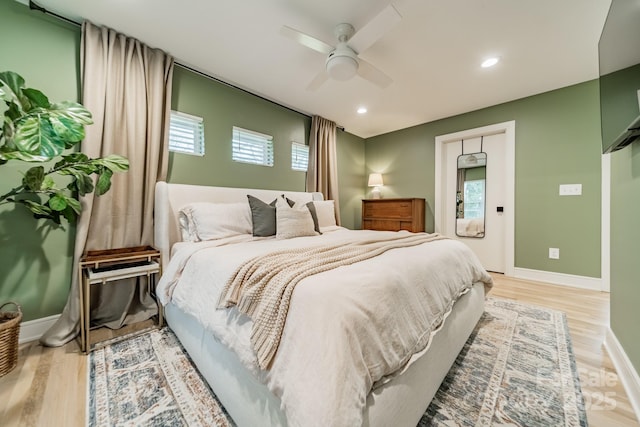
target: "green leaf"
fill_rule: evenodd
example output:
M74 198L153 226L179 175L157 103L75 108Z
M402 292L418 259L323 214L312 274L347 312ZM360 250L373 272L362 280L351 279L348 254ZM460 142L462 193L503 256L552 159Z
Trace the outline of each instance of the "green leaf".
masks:
M63 102L51 104L49 112L52 117L63 117L83 125L88 125L93 123L92 116L90 112L82 105L76 102L64 101Z
M61 154L65 148L64 141L57 137L50 122L47 120L32 116L18 123L16 127L14 142L18 150L24 152L34 155L38 155L50 159L55 157Z
M49 218L52 212L49 207L40 203L29 200L20 200L19 202L23 204L33 213L37 215L40 215L44 217Z
M99 176L96 186L96 196L100 196L108 192L111 186L111 180L113 173L113 171L105 167L102 172Z
M65 199L67 203L68 208L69 208L76 214L80 214L81 210L82 210L81 205L81 204L78 200L74 198L69 196L65 196Z
M15 101L20 101L22 94L22 89L25 83L24 79L18 74L14 72L8 71L0 72L0 96L3 100L8 101L17 100Z
M23 112L21 108L18 104L14 102L10 102L9 104L8 102L8 108L9 107L5 113L5 117L11 122L11 126L13 129L14 125L14 121L18 120L19 118L23 116Z
M75 223L75 221L79 212L80 211L76 212L68 205L66 209L62 212L62 214L66 220L70 223Z
M31 191L38 191L41 189L44 178L44 166L37 166L29 169L25 174L23 180L23 184Z
M93 183L89 175L81 172L78 172L73 174L75 181L74 181L76 189L81 197L87 194L92 192L94 188Z
M31 102L32 106L43 108L49 108L50 104L48 99L46 95L44 95L40 90L29 88L23 89L23 93Z
M113 154L105 157L101 159L93 159L95 163L99 164L115 172L121 172L129 170L129 162L127 158L117 155Z
M58 170L58 173L62 175L75 175L79 173L83 173L89 175L94 173L98 173L99 170L102 166L97 165L90 162L87 163L71 163L64 166Z
M4 161L11 160L19 160L27 162L44 162L50 160L50 158L44 156L32 154L16 150L10 150L6 147L0 147L0 160Z
M84 125L76 122L66 117L59 117L51 116L49 120L57 137L61 139L64 143L66 148L71 148L83 139L85 135Z
M89 159L85 154L80 152L75 152L77 153L72 153L67 155L63 155L61 160L54 165L54 168L58 169L66 165L81 162L87 162Z
M79 152L75 152L77 153L71 153L67 155L62 156L63 159L69 163L83 162L87 162L89 159L87 155L83 153Z
M53 179L49 176L45 176L43 182L42 182L40 190L46 191L47 190L55 188L55 183Z
M64 196L65 195L60 194L56 194L49 199L48 204L52 210L60 212L67 208L67 203Z

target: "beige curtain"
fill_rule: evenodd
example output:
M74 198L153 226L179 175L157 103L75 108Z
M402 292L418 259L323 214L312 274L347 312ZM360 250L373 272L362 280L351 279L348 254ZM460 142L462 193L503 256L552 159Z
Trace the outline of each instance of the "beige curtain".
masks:
M336 145L336 123L318 116L313 116L312 119L309 143L309 160L306 178L306 191L314 191L321 192L326 200L334 200L336 215L336 222L340 226L339 196Z
M82 151L90 157L99 157L114 153L128 157L130 164L129 172L113 175L111 191L100 197L89 195L82 200L83 211L77 225L74 258L74 272L81 255L87 250L106 249L153 244L153 221L154 189L156 181L165 179L168 165L168 134L173 67L173 58L158 49L151 49L138 41L109 29L86 22L82 25L81 64L83 103L93 114L94 124L87 127L85 139L82 144ZM155 303L146 291L146 284L141 282L123 285L117 283L92 289L92 322L113 328L147 319L156 313ZM79 309L78 276L74 274L67 304L59 320L41 339L43 345L60 346L79 334Z

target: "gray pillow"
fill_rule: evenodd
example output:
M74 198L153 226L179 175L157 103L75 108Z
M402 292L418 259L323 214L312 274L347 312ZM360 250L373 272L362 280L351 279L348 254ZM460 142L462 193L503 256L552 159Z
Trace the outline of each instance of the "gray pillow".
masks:
M319 226L317 215L317 213L313 201L311 202L306 203L306 205L312 217L314 225L314 229L317 233L322 234L320 231Z
M296 203L292 200L288 198L283 194L280 196L285 199L290 208L292 208L295 204Z
M258 237L266 237L276 235L276 203L277 199L268 204L257 198L251 195L247 195L251 211L252 219L252 235Z

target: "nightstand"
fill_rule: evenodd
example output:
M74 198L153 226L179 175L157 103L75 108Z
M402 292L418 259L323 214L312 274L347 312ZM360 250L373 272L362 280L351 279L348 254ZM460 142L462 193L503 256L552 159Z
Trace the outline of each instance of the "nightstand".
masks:
M424 232L425 228L425 199L421 198L394 198L392 199L366 199L362 200L362 228L365 229L385 231L395 231L406 230L412 232Z
M87 251L80 260L78 268L79 277L80 313L80 342L81 350L86 354L101 345L92 346L90 339L91 291L92 286L99 286L112 285L109 283L119 280L146 276L150 294L155 298L158 308L156 327L160 329L163 325L163 309L155 294L155 288L157 280L161 273L160 256L160 251L150 246L133 247L105 250ZM109 342L117 341L117 337L108 339ZM149 328L137 332L139 333L146 332ZM124 284L116 284L121 287Z

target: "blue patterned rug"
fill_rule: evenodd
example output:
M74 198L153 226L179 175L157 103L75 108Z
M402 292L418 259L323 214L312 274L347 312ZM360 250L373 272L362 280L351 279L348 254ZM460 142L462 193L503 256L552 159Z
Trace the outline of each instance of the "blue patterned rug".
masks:
M560 312L489 297L484 314L418 425L447 427L466 426L562 426L569 427L588 426L565 315ZM233 422L199 374L171 331L165 328L115 343L91 353L88 425L97 427L117 425L144 426L233 426Z

